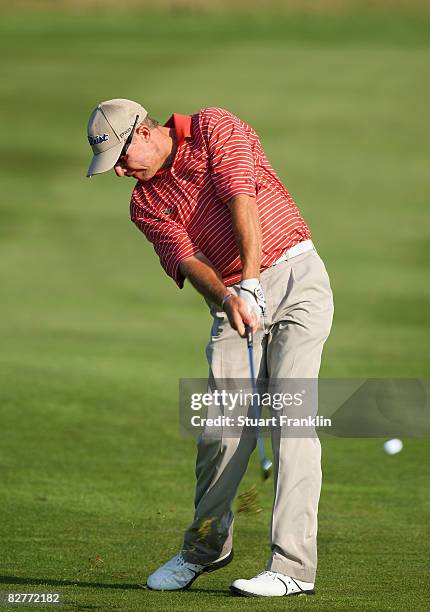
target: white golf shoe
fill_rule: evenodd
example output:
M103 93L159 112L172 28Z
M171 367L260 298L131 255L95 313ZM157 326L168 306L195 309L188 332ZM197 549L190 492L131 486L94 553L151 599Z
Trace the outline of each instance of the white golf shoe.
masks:
M235 594L250 597L256 597L261 596L268 597L275 596L279 597L283 596L307 594L311 595L315 594L314 583L301 581L280 573L269 571L263 571L255 577L249 580L243 579L238 579L231 585L230 590Z
M152 590L168 591L185 590L203 573L215 571L224 567L233 560L233 550L229 553L219 558L209 565L204 565L194 564L186 561L181 552L160 567L147 578L147 587Z

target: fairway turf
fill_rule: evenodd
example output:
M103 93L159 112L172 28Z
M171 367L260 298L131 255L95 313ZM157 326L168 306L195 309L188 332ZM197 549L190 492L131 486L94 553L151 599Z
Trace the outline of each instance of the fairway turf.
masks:
M260 601L231 597L227 588L235 578L250 577L261 571L269 555L268 534L273 482L260 483L258 460L254 455L240 491L257 486L260 513L236 515L235 560L227 568L198 579L189 592L170 594L142 590L147 574L178 551L183 531L192 517L194 486L194 441L178 434L178 378L205 377L204 347L208 336L208 310L190 286L181 293L162 271L150 245L129 221L128 204L132 182L109 176L84 178L91 157L84 128L95 103L111 97L136 98L163 122L172 112L191 113L207 105L227 107L255 127L269 158L301 209L331 276L335 299L335 323L323 357L322 377L428 377L429 315L429 122L425 117L429 104L430 17L365 12L355 15L202 15L175 13L85 15L8 13L0 20L1 88L3 110L1 183L0 268L2 299L0 369L0 472L1 521L0 590L60 592L68 609L169 610L407 610L428 608L429 441L406 439L403 453L390 457L382 452L382 440L323 439L324 482L319 515L319 567L315 597Z

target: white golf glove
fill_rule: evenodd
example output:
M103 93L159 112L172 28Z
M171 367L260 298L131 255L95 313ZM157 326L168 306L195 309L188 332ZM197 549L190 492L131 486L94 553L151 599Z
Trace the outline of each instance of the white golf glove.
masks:
M265 313L266 305L266 301L262 287L258 279L248 279L241 281L240 286L239 297L245 300L248 306L250 311L255 313L258 319Z

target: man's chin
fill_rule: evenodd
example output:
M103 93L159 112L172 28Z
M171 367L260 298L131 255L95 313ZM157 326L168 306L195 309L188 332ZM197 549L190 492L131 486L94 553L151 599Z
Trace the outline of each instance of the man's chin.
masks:
M134 176L135 179L141 182L145 182L149 180L154 176L155 172L151 172L150 170L147 170L136 173Z

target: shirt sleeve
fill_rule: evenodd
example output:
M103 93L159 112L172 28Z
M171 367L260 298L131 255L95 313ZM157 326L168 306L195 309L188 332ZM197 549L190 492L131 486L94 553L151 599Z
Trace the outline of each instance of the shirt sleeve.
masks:
M245 127L238 117L225 111L213 114L207 123L206 139L208 148L209 159L211 170L211 177L218 197L225 205L234 195L243 194L256 197L256 184L254 158L250 141L246 133Z
M169 276L175 281L179 288L182 288L184 284L184 278L179 269L179 265L182 260L198 253L201 250L192 242L183 226L172 220L167 216L156 216L151 212L139 206L133 196L131 201L130 210L131 219L153 245L154 249L160 260L161 265Z

